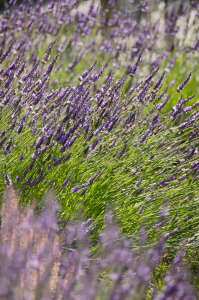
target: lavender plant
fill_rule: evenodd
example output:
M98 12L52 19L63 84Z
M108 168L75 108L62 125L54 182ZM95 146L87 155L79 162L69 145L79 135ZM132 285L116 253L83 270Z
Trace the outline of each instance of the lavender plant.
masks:
M37 212L44 207L43 196L48 189L55 189L59 197L60 209L57 215L61 221L66 222L73 218L80 206L86 219L93 218L97 225L92 233L96 239L104 225L104 215L107 205L111 204L112 213L116 216L122 231L130 236L134 235L134 243L139 245L139 228L144 225L147 232L147 244L154 245L163 235L167 240L166 246L168 250L181 248L196 249L198 241L198 127L198 81L196 60L198 56L197 32L198 20L198 4L193 1L186 8L183 3L176 14L166 13L165 32L174 37L172 54L165 50L160 23L161 17L154 23L147 22L147 0L143 6L144 17L138 21L132 18L129 9L123 15L113 7L113 1L109 3L110 17L107 23L106 15L92 1L87 12L80 12L80 1L50 1L47 6L42 6L40 0L34 7L31 1L25 1L18 7L10 0L0 20L0 59L1 63L0 78L0 152L1 166L0 189L1 195L10 182L18 192L22 205L29 204L37 198ZM176 24L184 18L186 21L182 39L176 34L181 31ZM166 202L168 209L163 220L160 214ZM192 40L185 39L191 31Z

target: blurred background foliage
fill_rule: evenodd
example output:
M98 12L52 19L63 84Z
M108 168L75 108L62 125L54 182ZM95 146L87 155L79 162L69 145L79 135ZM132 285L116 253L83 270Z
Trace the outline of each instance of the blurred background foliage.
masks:
M122 12L123 12L128 8L129 8L133 10L136 5L136 8L139 4L140 8L140 9L137 10L136 17L139 18L141 17L142 13L141 8L145 1L135 0L114 0L115 6L116 7ZM163 4L164 2L167 7L167 5L172 3L174 7L177 7L181 1L182 0L166 0L162 1L158 0L150 0L148 6L149 4L149 13L153 12L157 4L158 3L162 2ZM102 9L106 9L109 7L108 2L109 4L109 0L100 0ZM0 0L0 11L2 12L4 9L4 2L9 3L9 1L4 0ZM28 0L22 1L24 0L17 0L16 2L17 4L21 4L23 2L27 2ZM43 0L44 5L49 3L49 0ZM191 2L191 0L184 0L183 3L187 3ZM37 3L39 1L37 0L32 0L33 3ZM82 0L85 2L89 2L89 0Z

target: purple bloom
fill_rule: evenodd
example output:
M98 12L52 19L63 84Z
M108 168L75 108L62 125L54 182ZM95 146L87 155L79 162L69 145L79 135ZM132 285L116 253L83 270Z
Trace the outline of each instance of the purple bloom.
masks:
M11 41L11 42L8 47L8 49L4 52L0 58L0 63L2 63L10 53L11 50L13 46L14 42L15 41Z
M6 188L7 186L8 188L11 184L12 183L6 171L5 171L4 175Z
M164 108L166 104L169 100L171 96L169 95L167 96L163 99L162 103L160 103L157 105L157 109L160 111Z
M39 149L41 147L44 141L43 135L42 137L39 137L38 142L37 140L36 147L34 148Z
M50 190L52 188L55 183L55 182L56 181L52 180L49 186Z
M42 179L42 177L41 177L37 179L34 179L31 183L31 185L32 187L38 184L39 184Z
M183 83L181 83L177 89L177 92L181 92L182 88L183 90L186 84L187 84L191 77L192 73L191 71Z
M6 137L4 137L0 142L0 150L2 148L6 140Z
M8 142L6 146L5 147L5 151L9 151L11 147L12 141L13 141L12 137L11 137Z
M78 186L76 186L72 188L71 191L73 193L77 193L80 189L80 187Z
M23 127L23 123L20 125L19 126L16 132L18 133L16 134L21 134L22 132Z
M133 77L136 75L139 65L141 61L142 56L142 52L141 52L138 57L137 60L133 66L131 71L130 76Z
M19 158L20 161L23 161L24 159L24 157L22 153Z
M54 67L55 64L59 57L59 55L56 55L52 62L50 63L46 72L45 75L50 75L51 72Z
M43 65L44 64L50 59L50 54L52 51L55 45L56 41L55 41L51 43L47 52L45 53L44 58L42 61Z
M154 85L154 90L159 89L159 88L161 84L163 79L164 79L166 73L165 70L161 76L160 76L156 82L155 87Z
M145 134L141 136L140 142L143 143L145 142L148 137L151 133L152 132L148 129Z
M18 182L20 181L20 174L16 176L15 181Z
M159 68L157 68L145 79L145 83L149 83L153 78L156 74L158 72Z
M55 157L55 161L53 165L56 166L61 163L61 161L64 159L62 158L58 159L56 158Z
M29 167L29 171L31 171L34 167L35 163L33 163L35 162L31 163Z
M81 196L85 195L87 191L87 189L85 189L81 192Z
M101 171L100 169L93 177L89 178L86 184L86 186L88 186L92 185L95 179L100 175Z
M138 190L134 193L137 194L139 194L143 191L139 190Z
M69 178L67 178L63 183L61 187L62 189L66 188L69 182Z

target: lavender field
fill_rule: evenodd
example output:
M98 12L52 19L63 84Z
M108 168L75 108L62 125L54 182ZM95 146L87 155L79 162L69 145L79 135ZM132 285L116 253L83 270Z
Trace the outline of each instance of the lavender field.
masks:
M199 284L198 278L199 216L199 129L198 125L199 113L199 3L195 1L138 1L122 10L117 1L94 1L66 0L49 2L24 0L19 4L11 0L4 3L4 11L0 18L0 186L1 212L0 249L0 299L156 299L197 299Z

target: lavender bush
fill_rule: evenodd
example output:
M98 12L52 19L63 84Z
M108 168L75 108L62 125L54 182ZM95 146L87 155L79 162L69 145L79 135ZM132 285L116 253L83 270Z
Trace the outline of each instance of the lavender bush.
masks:
M64 224L75 217L80 207L86 220L92 218L96 225L92 232L93 242L97 239L104 225L104 213L110 204L112 214L116 217L122 232L134 237L134 245L139 248L139 231L144 225L147 235L145 245L153 247L162 237L166 242L166 248L172 257L183 248L188 255L198 249L198 173L199 169L198 154L198 104L198 70L197 66L198 50L198 2L192 1L188 4L181 3L175 12L171 8L172 2L165 7L157 1L157 13L150 18L147 12L147 1L138 4L138 8L143 14L140 20L133 18L134 12L128 10L123 14L114 8L114 1L109 1L109 11L102 11L95 1L91 1L87 11L81 9L81 0L51 2L43 7L40 0L35 6L31 1L24 1L18 6L12 0L5 5L5 10L0 20L0 178L0 194L12 184L19 194L19 201L24 207L36 199L36 212L44 208L43 197L48 189L54 189L58 196L60 207L58 217ZM165 39L172 38L172 49L169 50ZM165 17L165 21L162 25L162 13Z
M157 300L164 299L195 299L195 292L188 280L189 276L181 266L183 256L181 252L174 260L169 273L165 278L161 291L157 291L153 283L152 273L163 253L166 239L162 238L156 246L139 257L136 252L132 250L132 242L126 238L121 236L111 221L111 215L106 213L106 226L101 233L97 254L93 255L90 250L88 236L93 227L88 225L90 221L69 225L60 232L56 215L58 208L53 202L52 195L48 199L44 211L36 219L33 207L20 212L17 207L17 199L11 184L5 195L1 213L2 219L0 233L0 260L1 264L0 279L0 295L1 299L95 299L153 299ZM144 235L140 242L144 244Z

